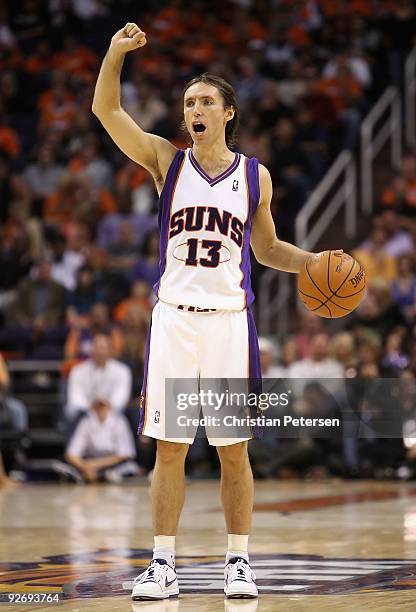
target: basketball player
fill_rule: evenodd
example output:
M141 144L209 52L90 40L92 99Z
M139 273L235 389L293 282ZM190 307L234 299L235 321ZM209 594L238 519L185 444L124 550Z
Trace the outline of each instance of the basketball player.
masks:
M272 185L268 170L254 159L230 150L240 116L232 87L221 78L205 74L190 81L184 89L184 122L193 142L192 148L182 151L161 137L144 132L120 106L120 74L125 54L146 45L146 36L135 23L128 23L114 35L101 67L95 90L93 111L116 144L129 157L151 173L160 197L159 221L161 250L160 277L155 289L158 301L154 308L148 336L139 432L157 439L157 454L152 483L154 542L153 560L147 570L135 579L132 599L163 599L178 595L179 589L175 569L175 536L184 500L184 463L191 439L169 439L165 434L165 378L237 378L260 377L259 354L255 326L250 307L254 297L250 285L250 244L256 258L261 264L289 272L298 272L312 254L277 239L270 209ZM225 596L230 597L258 597L255 576L249 565L248 544L253 502L253 479L247 451L247 438L218 438L208 435L209 442L217 447L221 468L221 494L228 533L228 548L225 561Z

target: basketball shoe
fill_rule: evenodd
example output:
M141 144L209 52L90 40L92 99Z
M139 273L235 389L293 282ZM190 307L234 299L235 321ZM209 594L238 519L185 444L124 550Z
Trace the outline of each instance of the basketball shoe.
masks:
M259 595L255 581L256 577L249 564L246 560L240 557L235 557L230 560L225 567L224 576L225 581L224 590L225 596L228 598L255 598Z
M179 595L179 590L177 576L175 570L163 559L153 559L148 568L134 580L134 584L131 596L133 600L159 600L177 596Z

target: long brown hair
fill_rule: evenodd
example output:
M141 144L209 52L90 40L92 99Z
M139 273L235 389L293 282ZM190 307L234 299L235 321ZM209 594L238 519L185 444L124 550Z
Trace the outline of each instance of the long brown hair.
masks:
M226 109L232 107L234 110L234 115L232 119L227 122L225 129L225 138L227 146L231 147L235 144L240 115L239 109L237 103L235 92L231 84L221 77L206 72L192 79L185 85L182 94L184 96L187 90L193 85L200 82L213 86L218 89L223 99L224 107ZM182 127L189 137L190 136L185 124L183 121Z

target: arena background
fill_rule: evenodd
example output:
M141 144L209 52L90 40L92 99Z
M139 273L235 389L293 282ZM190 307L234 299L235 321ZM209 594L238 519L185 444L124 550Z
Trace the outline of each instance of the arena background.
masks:
M411 509L411 480L415 477L416 271L416 112L415 3L410 0L270 0L198 1L25 0L0 4L0 354L0 449L2 458L0 506L5 511L0 527L9 538L15 508L40 501L32 491L48 491L79 519L71 489L84 480L63 461L71 426L66 410L72 369L95 355L92 341L97 334L109 337L111 357L125 365L125 393L118 407L127 416L133 435L137 428L146 339L154 297L152 287L158 276L157 195L150 176L118 150L90 110L99 65L113 33L131 20L147 33L148 46L127 56L122 75L122 105L143 129L171 140L178 148L188 146L181 128L183 84L205 70L228 79L236 90L242 117L236 149L268 166L274 183L272 210L278 236L314 252L337 247L354 254L366 269L368 290L360 307L348 317L331 321L307 313L297 300L295 276L266 269L252 259L252 278L264 378L334 377L379 382L385 379L408 383L402 434L390 439L370 435L267 441L250 446L254 474L273 512L297 512L298 497L306 497L301 509L399 498L410 505L397 516L403 531L392 536L397 548L346 549L345 556L396 558L395 571L414 557L414 513ZM127 500L139 503L128 487L138 487L145 496L154 460L154 441L136 438L136 470L122 481L119 472L105 475L107 491L122 486ZM220 466L215 452L200 438L191 450L185 467L190 480L218 479ZM0 547L6 575L13 562L33 567L35 553L8 554L7 544ZM51 564L72 564L65 555L77 552L66 544L41 550ZM151 539L131 542L133 565L139 565ZM295 549L288 544L277 553L318 554L309 544ZM94 508L106 503L101 485L89 485L84 491L98 490ZM99 536L79 544L83 551L100 548ZM312 388L308 406L323 400L320 391ZM122 556L119 543L103 539L106 547ZM12 590L11 583L0 579L0 592ZM108 595L101 583L97 590L91 597ZM369 410L368 404L354 406L360 414ZM266 545L257 547L258 553L273 553ZM404 577L386 577L385 586ZM20 527L32 527L25 514ZM35 512L42 524L42 502ZM353 525L363 526L355 514Z

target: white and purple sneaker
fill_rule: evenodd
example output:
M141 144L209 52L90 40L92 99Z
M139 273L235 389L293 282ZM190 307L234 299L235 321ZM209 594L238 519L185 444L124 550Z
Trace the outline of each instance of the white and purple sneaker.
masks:
M134 580L134 584L131 596L133 601L144 600L160 600L179 596L179 589L177 577L175 570L163 559L153 559L148 568Z
M238 557L233 558L226 564L224 572L224 578L225 582L224 589L225 596L228 598L254 598L258 597L258 590L255 581L256 577L249 564L244 558Z

